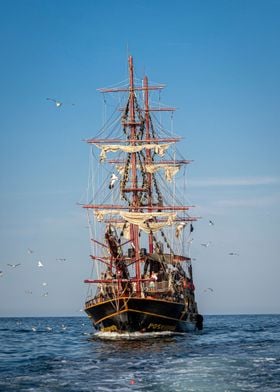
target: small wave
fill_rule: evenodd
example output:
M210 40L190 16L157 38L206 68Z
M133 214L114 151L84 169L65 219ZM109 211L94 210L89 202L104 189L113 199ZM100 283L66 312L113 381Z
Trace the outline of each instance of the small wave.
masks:
M99 331L93 334L93 338L95 338L105 340L141 340L158 338L177 335L182 335L185 333L174 332L170 331L150 332L124 332L120 333L116 332L101 332Z

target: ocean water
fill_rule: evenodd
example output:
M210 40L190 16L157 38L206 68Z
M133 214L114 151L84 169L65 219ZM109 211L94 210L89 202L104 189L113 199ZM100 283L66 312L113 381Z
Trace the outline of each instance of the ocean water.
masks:
M0 392L33 391L37 392L76 391L153 391L157 392L190 391L222 392L231 391L280 391L280 315L243 315L241 316L205 316L205 329L201 332L185 334L169 335L132 336L122 341L116 335L113 340L105 340L94 334L89 320L83 317L63 318L0 318Z

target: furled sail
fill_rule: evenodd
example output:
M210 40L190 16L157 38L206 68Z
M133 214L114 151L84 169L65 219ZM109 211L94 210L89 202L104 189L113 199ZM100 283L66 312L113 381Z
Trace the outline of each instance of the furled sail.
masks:
M159 156L163 156L166 151L170 146L173 142L172 143L160 144L151 144L131 145L127 146L121 145L114 145L110 144L106 145L105 144L101 145L96 144L94 145L100 149L101 149L100 158L100 162L104 162L105 161L107 152L116 152L120 150L121 151L128 153L132 153L139 152L145 149L154 149L155 153L159 155Z
M166 181L171 182L173 178L181 168L181 165L177 164L172 164L153 163L149 164L143 165L142 169L146 172L152 174L162 169L164 170ZM121 175L124 175L125 170L125 166L123 165L116 165L116 168ZM139 166L138 164L137 167Z
M94 212L96 217L97 221L102 222L104 219L105 215L119 215L127 222L131 224L137 225L140 229L148 233L151 231L156 232L166 226L171 226L176 218L177 214L173 212L149 212L145 213L141 212L126 212L119 210L98 210ZM121 227L125 225L125 221L124 223L118 223L114 225L117 227ZM160 222L156 222L155 219L160 217L166 220Z

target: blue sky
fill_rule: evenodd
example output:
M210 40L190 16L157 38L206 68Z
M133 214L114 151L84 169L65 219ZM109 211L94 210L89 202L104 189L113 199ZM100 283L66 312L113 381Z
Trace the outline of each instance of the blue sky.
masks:
M186 158L195 160L189 168L189 198L196 206L196 214L204 217L196 225L192 254L196 259L194 267L198 303L201 313L280 313L279 259L280 183L279 126L280 56L279 49L280 27L280 2L275 0L151 1L101 1L43 0L1 1L0 18L1 59L0 64L1 196L0 212L1 248L0 268L4 273L0 280L0 316L39 315L78 315L87 291L82 281L90 274L89 246L84 213L76 204L85 192L87 184L89 150L83 139L93 136L102 125L102 100L95 89L119 82L127 77L127 53L134 55L136 74L140 79L146 72L152 81L166 83L162 101L178 108L174 120L174 130L185 138L181 150ZM58 111L45 97L55 97L67 103ZM48 297L42 297L42 282L47 282ZM21 263L20 267L11 270L6 263ZM204 250L199 243L211 241L211 246ZM63 257L70 261L62 264L55 259ZM239 257L228 256L230 251L238 251ZM38 259L43 260L44 268L37 268ZM208 226L208 219L215 220L215 227ZM35 250L32 256L26 252L28 248ZM203 291L212 286L213 293ZM25 294L25 290L32 290L32 295Z

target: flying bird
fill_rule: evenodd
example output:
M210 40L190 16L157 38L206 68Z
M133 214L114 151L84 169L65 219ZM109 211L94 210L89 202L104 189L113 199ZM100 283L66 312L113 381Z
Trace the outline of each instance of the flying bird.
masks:
M47 284L48 283L44 282L43 281L42 286L47 286Z
M25 294L32 294L32 291L30 290L25 290Z
M0 276L1 278L4 274L3 271L0 271Z
M30 255L31 254L35 252L31 249L29 248L28 247L27 251Z
M209 287L209 288L204 289L204 292L210 291L213 292L215 291L213 289Z
M45 99L53 102L54 102L56 107L59 108L61 107L63 103L62 102L52 98L47 98Z
M16 264L6 264L12 268L16 268L18 266L22 264L20 263Z
M58 108L60 108L64 103L58 100L51 98L47 98L45 99L53 102L54 102L55 106ZM76 104L72 103L70 104L73 106Z
M118 180L118 177L113 173L110 178L110 180L109 189L113 189L114 187L115 182Z
M179 238L180 234L185 226L186 224L186 222L182 222L180 223L176 226L176 230L175 234L176 238Z
M228 254L232 256L239 256L239 254L235 252L229 252Z
M211 220L209 220L209 224L210 226L214 226L214 222Z
M40 268L44 266L42 262L39 260L37 264L38 267Z
M66 258L58 258L55 260L65 262L67 261Z
M211 243L211 241L210 241L206 243L201 243L200 245L204 247L208 247Z
M48 296L48 292L46 292L41 295L43 297L44 297Z

